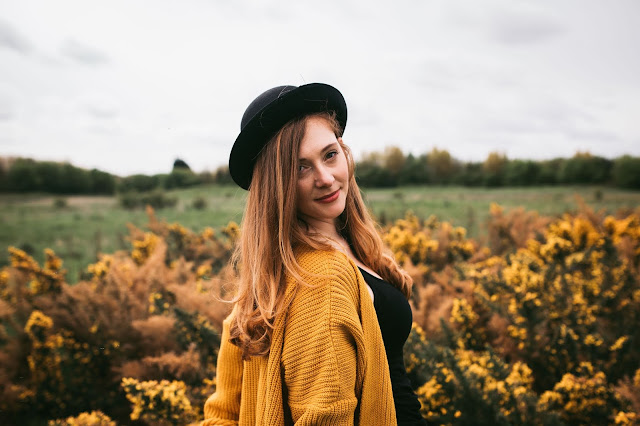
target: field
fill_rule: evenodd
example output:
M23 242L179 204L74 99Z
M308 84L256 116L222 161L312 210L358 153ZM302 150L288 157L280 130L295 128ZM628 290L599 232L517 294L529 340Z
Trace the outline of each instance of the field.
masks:
M13 246L21 248L41 263L44 259L43 249L51 247L64 261L68 282L76 282L88 265L96 260L98 253L111 253L119 249L127 249L131 246L125 238L128 234L127 223L140 227L147 223L147 214L142 210L126 210L119 206L117 197L78 196L58 197L43 195L0 195L0 247L6 253L6 247ZM497 202L507 211L519 207L537 211L544 216L555 216L578 209L580 198L593 209L614 212L619 209L640 206L640 192L628 191L602 187L587 186L583 187L549 187L484 189L474 189L462 187L406 187L387 189L370 189L363 192L368 205L380 223L389 223L403 216L409 209L419 217L427 219L431 214L465 228L470 237L481 238L486 237L486 222L491 202ZM179 203L174 207L156 211L157 217L171 223L176 222L196 232L207 226L218 228L224 226L230 221L240 223L246 192L234 186L206 186L167 192L168 196L177 197ZM204 209L193 208L193 201L201 196L207 203ZM56 207L56 200L64 199L66 207ZM7 264L6 255L0 257L0 266Z
M640 194L596 187L477 190L450 188L404 188L366 191L367 203L383 223L381 237L413 280L411 301L414 324L404 350L404 362L421 405L421 414L432 424L473 426L527 425L639 424L640 400ZM179 200L175 207L147 213L121 209L114 198L69 197L63 201L47 196L5 196L2 200L2 245L10 247L0 271L0 409L5 424L68 426L74 424L186 425L202 419L205 400L215 390L221 325L231 307L228 301L236 278L228 263L239 229L234 222L239 222L245 193L230 187L207 187L169 193ZM205 198L205 208L194 208L200 198Z

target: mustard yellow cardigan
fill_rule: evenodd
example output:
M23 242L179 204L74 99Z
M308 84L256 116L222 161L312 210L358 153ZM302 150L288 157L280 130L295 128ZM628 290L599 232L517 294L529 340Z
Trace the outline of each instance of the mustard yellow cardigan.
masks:
M395 410L386 354L375 310L364 280L356 265L345 255L337 251L307 251L297 255L299 264L307 271L323 277L307 277L305 281L313 287L305 286L288 279L284 299L290 302L288 310L276 318L269 355L265 357L254 357L247 361L242 361L240 349L229 342L229 318L224 321L221 347L218 357L216 391L205 403L202 426L219 425L368 425L396 425Z

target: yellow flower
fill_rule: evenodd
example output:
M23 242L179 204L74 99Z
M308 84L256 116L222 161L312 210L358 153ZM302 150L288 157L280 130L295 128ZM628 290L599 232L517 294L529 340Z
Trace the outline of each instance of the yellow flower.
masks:
M204 240L211 240L214 238L215 234L215 233L214 229L210 227L206 227L203 231L201 235Z
M201 279L210 276L212 272L211 265L207 264L203 264L198 267L196 272L196 276Z
M627 341L628 340L628 336L620 336L622 337L618 338L614 344L609 347L610 351L616 351L622 348Z
M107 415L100 411L92 411L89 413L85 412L81 413L77 416L58 420L51 420L48 422L48 426L89 426L87 425L96 426L116 426L116 423L107 416Z
M131 254L132 259L139 265L143 264L150 256L153 252L159 240L158 236L149 232L145 232L143 240L134 240L132 243L134 248Z
M619 411L616 415L614 421L616 425L635 425L636 423L636 419L638 419L636 413Z

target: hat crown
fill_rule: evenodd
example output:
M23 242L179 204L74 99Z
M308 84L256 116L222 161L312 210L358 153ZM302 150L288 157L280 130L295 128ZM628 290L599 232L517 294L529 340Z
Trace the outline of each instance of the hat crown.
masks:
M264 92L252 101L245 111L241 121L241 130L232 148L229 159L229 171L234 181L243 189L249 189L256 160L264 147L269 141L286 123L295 118L325 111L333 111L343 131L347 121L347 107L343 96L337 89L329 85L321 83L312 83L300 86L286 85L274 87Z
M298 86L285 85L283 86L278 86L267 90L254 99L246 109L241 120L241 132L250 121L268 105L292 90L296 89Z

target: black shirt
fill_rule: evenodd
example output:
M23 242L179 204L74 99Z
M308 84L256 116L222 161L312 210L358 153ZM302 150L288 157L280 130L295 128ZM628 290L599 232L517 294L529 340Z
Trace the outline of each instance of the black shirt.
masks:
M374 304L387 356L398 425L426 425L426 421L422 417L420 413L420 404L413 390L404 365L403 354L403 347L410 333L412 324L412 314L410 306L402 292L389 283L372 275L366 271L360 268L362 275L374 294Z

